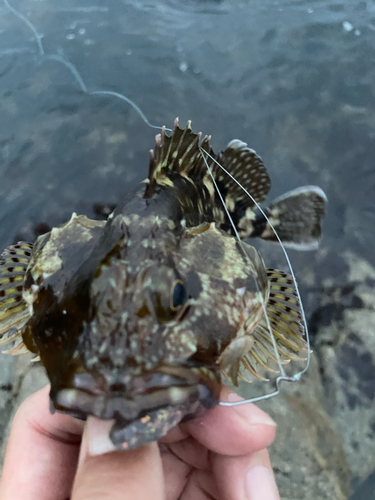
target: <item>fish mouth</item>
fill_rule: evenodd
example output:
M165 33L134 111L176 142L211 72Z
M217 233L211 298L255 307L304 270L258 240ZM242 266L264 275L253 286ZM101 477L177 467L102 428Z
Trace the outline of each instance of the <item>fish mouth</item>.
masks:
M184 418L195 415L199 408L203 409L199 399L206 397L207 389L201 384L179 378L174 375L162 373L154 373L148 376L136 378L125 388L118 385L111 390L99 390L94 378L89 373L74 376L75 387L59 389L51 401L53 406L52 411L56 410L83 419L93 416L102 420L112 421L109 433L109 437L113 444L120 449L132 449L158 439L164 435Z
M63 389L58 392L53 403L56 410L66 412L79 418L86 418L89 414L101 419L106 420L110 419L131 421L139 417L145 412L151 411L168 406L178 406L185 403L199 400L200 392L198 385L195 386L182 386L178 387L174 386L162 389L158 388L151 392L131 398L125 393L121 393L117 391L113 393L93 394L87 392L80 389Z
M117 420L132 421L140 417L145 413L169 406L173 407L197 401L203 397L207 399L209 391L203 385L194 371L185 367L161 367L159 371L141 376L129 378L125 377L123 381L110 384L100 384L94 376L87 372L74 375L69 385L58 390L51 398L55 410L68 413L81 419L91 415L103 420L113 419Z

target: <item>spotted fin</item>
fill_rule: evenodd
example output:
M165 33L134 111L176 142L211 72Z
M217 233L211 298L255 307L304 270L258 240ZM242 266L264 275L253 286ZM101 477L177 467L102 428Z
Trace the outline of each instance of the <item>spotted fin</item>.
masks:
M325 206L327 199L323 191L319 187L313 186L304 186L288 192L273 201L269 207L263 210L273 227L277 232L283 244L288 247L300 250L309 250L316 249L318 245L321 232L321 220L325 213ZM265 240L277 242L278 241L269 223L260 212L261 211L257 210L248 216L245 215L239 223L241 238L255 237L259 237Z
M233 219L235 220L240 218L246 208L254 207L254 200L259 204L264 201L271 187L271 182L266 169L260 157L242 141L235 139L228 143L226 150L221 152L213 166L212 171L219 188ZM230 177L221 167L223 167L237 182ZM246 194L245 190L251 194L252 199Z
M4 345L12 342L16 342L14 346L6 352L13 354L21 354L28 352L22 341L22 331L30 316L27 306L22 296L25 274L32 255L32 245L24 242L18 242L18 244L12 245L5 249L0 258L0 345Z
M184 130L180 128L176 118L172 134L168 135L164 126L161 134L157 135L155 149L150 152L150 164L147 188L145 198L150 197L154 192L156 185L173 186L173 178L178 174L195 182L205 180L206 185L212 182L207 166L208 165L230 212L239 212L239 215L243 214L244 209L255 205L254 201L245 193L244 189L248 191L258 204L263 202L271 186L270 179L260 157L242 141L235 139L230 142L225 150L216 157L209 143L211 137L205 136L201 142L202 133L193 134L190 120ZM221 200L217 197L217 205L221 208ZM238 182L234 181L230 176L234 177ZM225 173L224 168L229 174Z
M307 345L304 339L305 332L303 324L301 308L292 277L284 272L274 269L267 269L267 278L270 286L269 296L266 308L269 321L276 344L281 363L285 364L292 360L301 360L305 358L299 354L307 352ZM241 360L243 366L238 374L238 378L248 381L247 372L261 380L267 379L260 373L260 369L270 372L277 372L278 361L271 335L269 331L265 316L263 316L258 325L251 334L252 340L251 348Z

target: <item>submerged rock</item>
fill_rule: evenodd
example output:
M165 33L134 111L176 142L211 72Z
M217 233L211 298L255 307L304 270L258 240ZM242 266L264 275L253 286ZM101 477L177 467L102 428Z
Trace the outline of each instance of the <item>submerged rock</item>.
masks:
M270 450L271 458L282 500L336 500L357 499L356 490L375 471L375 463L368 458L375 456L375 336L373 328L375 321L375 309L373 297L375 270L369 263L351 252L346 252L341 257L347 269L346 276L340 276L340 285L334 286L332 279L327 280L327 286L318 292L310 302L317 304L310 320L310 328L313 335L313 351L310 368L298 383L292 385L283 383L280 396L258 404L272 416L278 425L276 439ZM246 395L250 397L255 394L253 388L246 388Z

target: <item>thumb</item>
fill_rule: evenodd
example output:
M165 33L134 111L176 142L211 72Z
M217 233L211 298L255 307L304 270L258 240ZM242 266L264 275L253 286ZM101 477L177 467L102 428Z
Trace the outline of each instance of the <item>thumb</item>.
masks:
M113 422L102 421L89 417L82 439L81 451L77 473L74 481L71 500L119 500L160 500L165 500L162 464L157 443L153 443L134 450L111 451L115 447L109 442L108 432Z

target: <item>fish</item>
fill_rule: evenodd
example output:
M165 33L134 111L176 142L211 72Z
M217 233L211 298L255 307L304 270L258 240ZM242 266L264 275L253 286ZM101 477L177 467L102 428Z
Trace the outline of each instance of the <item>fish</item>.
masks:
M219 403L222 382L228 379L237 387L239 380L265 379L264 373L276 371L278 364L300 359L307 349L300 304L292 276L282 271L267 268L260 253L246 241L254 237L277 242L275 230L285 245L304 250L316 248L321 234L321 220L325 212L326 196L318 186L306 186L292 190L261 209L271 186L269 175L260 157L241 140L232 140L223 152L215 155L210 145L210 137L192 131L190 120L183 129L176 118L171 134L163 127L151 152L148 176L134 196L121 202L106 220L94 220L74 213L66 223L37 238L34 244L20 242L5 249L0 259L0 345L14 344L7 352L14 355L33 352L49 377L51 409L84 419L90 416L113 421L109 436L116 448L131 449L158 439L180 422L204 412Z

